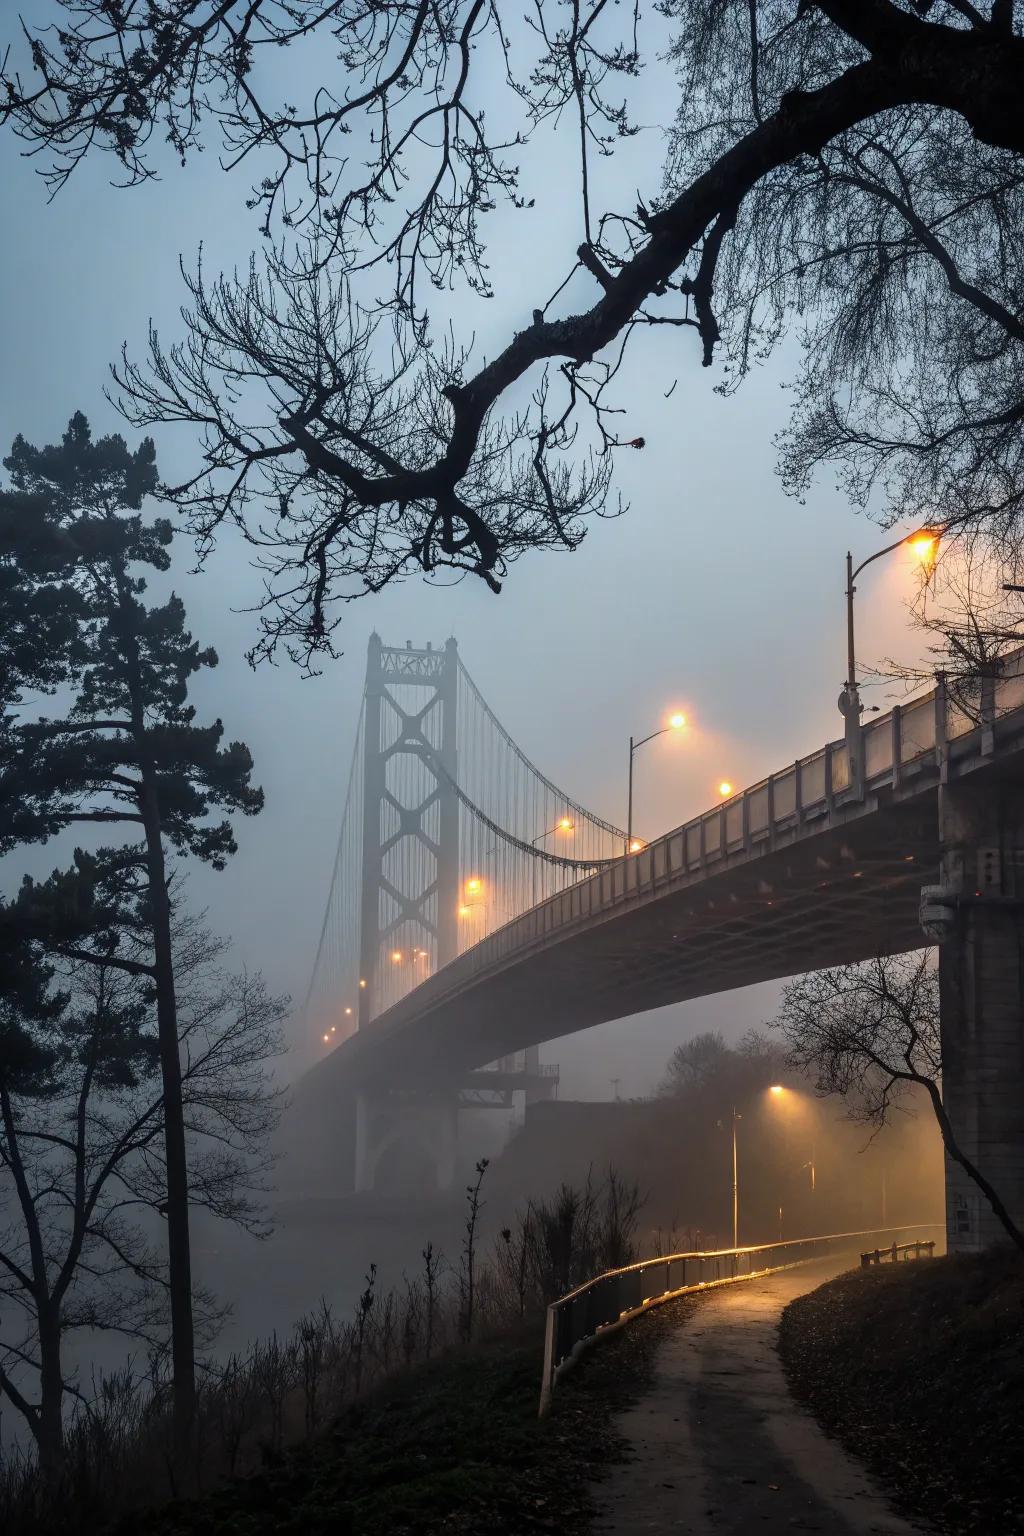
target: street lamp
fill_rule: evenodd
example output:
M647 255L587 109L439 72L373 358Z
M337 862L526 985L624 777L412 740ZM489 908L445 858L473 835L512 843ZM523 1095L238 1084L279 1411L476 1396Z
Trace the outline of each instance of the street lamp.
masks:
M637 741L631 735L629 741L629 766L626 853L635 852L642 845L633 839L633 762L635 754L641 747L659 736L684 729L687 718L681 713L675 713L670 717L668 725L651 733Z
M738 1248L738 1161L737 1128L738 1121L741 1117L733 1106L732 1113L732 1205L733 1227L733 1249Z
M738 1225L739 1203L738 1168L738 1146L737 1131L738 1123L742 1116L733 1105L731 1113L731 1119L732 1139L731 1143L732 1163L732 1207L733 1249L738 1248ZM721 1119L716 1122L718 1129L724 1129L723 1123Z
M734 1106L731 1115L732 1137L732 1203L733 1247L738 1248L739 1189L738 1178L738 1140L737 1133L738 1123L742 1116ZM790 1091L780 1084L771 1084L767 1091L772 1098L777 1100L789 1095ZM806 1164L811 1170L811 1186L813 1191L815 1185L814 1154L812 1146L810 1163ZM719 1128L722 1128L722 1122L718 1121Z
M809 1170L810 1188L812 1195L816 1189L816 1165L815 1146L812 1138L810 1146L810 1156L807 1162L801 1165L801 1171ZM793 1091L786 1088L780 1084L774 1084L769 1087L769 1092L772 1097L778 1100L792 1095Z
M863 792L864 767L861 728L862 707L857 683L854 629L854 612L855 578L870 564L902 546L908 546L922 565L929 566L934 563L937 547L943 531L941 525L933 528L922 528L882 548L854 567L851 552L846 557L847 676L837 704L845 721L845 737L850 786L858 794Z
M535 847L547 838L559 832L567 834L575 832L575 823L569 816L562 816L552 827L539 834L531 840L531 845ZM537 905L537 860L533 862L533 905Z
M859 718L860 707L856 673L854 626L854 612L855 578L870 564L901 547L907 546L924 567L934 564L937 548L943 531L941 527L924 527L880 549L854 567L851 552L846 553L847 676L840 702L840 711L848 718L853 715Z

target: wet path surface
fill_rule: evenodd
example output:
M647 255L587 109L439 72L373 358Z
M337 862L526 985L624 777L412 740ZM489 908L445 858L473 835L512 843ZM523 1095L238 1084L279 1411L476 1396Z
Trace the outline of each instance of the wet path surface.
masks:
M689 1533L693 1536L743 1536L780 1532L826 1533L830 1536L907 1536L930 1529L896 1514L869 1475L790 1397L775 1346L779 1315L790 1300L816 1287L842 1267L835 1264L808 1266L766 1280L727 1286L711 1294L660 1347L651 1391L620 1418L618 1426L632 1446L629 1460L593 1489L600 1513L594 1529L603 1536L635 1536L647 1532Z

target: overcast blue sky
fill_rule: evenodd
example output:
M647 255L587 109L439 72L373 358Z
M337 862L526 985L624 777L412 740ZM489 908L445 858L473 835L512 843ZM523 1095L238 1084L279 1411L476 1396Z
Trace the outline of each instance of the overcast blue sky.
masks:
M649 837L712 804L720 777L740 786L813 749L840 729L835 700L844 673L843 556L848 546L868 554L883 537L824 483L803 506L785 498L773 471L772 436L786 421L783 385L795 354L780 354L732 399L717 397L691 334L665 328L639 339L623 372L624 436L644 435L647 450L621 454L617 484L632 508L621 520L596 523L578 553L529 556L513 568L500 598L473 581L437 589L416 579L349 608L342 658L308 681L287 665L250 671L242 656L256 625L242 610L260 591L245 545L229 533L204 574L193 577L184 537L175 574L198 639L216 644L222 666L201 684L196 703L250 743L268 802L263 817L240 826L241 851L224 875L194 874L191 887L219 930L234 935L239 960L264 969L273 988L302 996L314 952L358 713L367 636L374 627L390 642L458 639L463 660L506 727L542 770L601 815L623 822L627 738L654 729L669 706L683 707L695 726L688 740L654 742L637 763L637 825ZM35 442L56 440L73 410L84 409L99 434L121 425L101 393L123 340L140 355L151 316L168 342L178 330L179 254L190 264L202 240L207 270L244 262L257 238L243 183L220 175L214 151L133 191L108 186L109 165L90 163L52 202L11 136L0 138L6 231L0 250L3 321L0 438L4 450L19 430ZM453 312L462 331L476 329L483 352L500 345L564 275L580 237L569 126L524 164L536 206L527 216L495 215L491 228L496 300L485 306L461 299ZM701 1027L738 1034L770 1013L776 989L767 987L615 1023L547 1049L563 1062L563 1092L605 1097L615 1076L625 1095L650 1088L675 1042ZM913 576L899 558L874 568L858 599L863 662L916 650L905 611ZM652 127L600 169L595 203L631 208L637 189L650 201L660 185L664 137ZM160 468L170 480L194 463L194 442L178 428L157 435ZM669 122L676 88L667 72L657 69L643 87L647 121ZM36 871L54 863L52 848L25 862ZM580 283L573 295L585 303L594 296ZM32 0L26 14L43 13L46 0Z

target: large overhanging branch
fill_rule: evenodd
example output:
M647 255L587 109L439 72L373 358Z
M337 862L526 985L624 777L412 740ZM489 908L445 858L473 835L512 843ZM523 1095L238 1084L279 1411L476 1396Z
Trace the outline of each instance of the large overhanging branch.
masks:
M710 366L724 337L735 379L761 347L737 340L737 318L772 345L789 313L805 314L804 265L819 268L820 340L855 311L854 300L821 294L864 295L863 313L872 324L893 271L912 303L919 252L1006 342L980 386L965 363L962 411L924 410L933 461L946 441L1017 431L1015 356L1020 336L1012 271L988 290L930 217L915 221L916 189L859 187L904 219L909 235L864 241L861 223L822 235L815 169L865 123L882 138L942 118L967 163L965 123L978 144L1019 157L1024 145L1019 98L1024 42L1013 34L1013 6L898 0L679 0L682 91L671 194L652 212L590 214L598 192L589 155L632 131L625 113L601 94L602 81L636 73L640 52L603 0L574 7L572 26L539 0L526 26L539 41L540 55L517 77L498 8L467 0L429 8L408 0L323 0L322 5L193 0L174 11L166 49L153 51L150 35L172 13L166 0L127 10L96 0L55 0L77 18L68 33L37 43L35 96L10 75L7 113L28 140L74 162L96 135L134 174L154 125L168 116L180 151L198 146L200 117L220 122L232 167L257 150L282 161L252 201L268 218L289 173L307 174L309 244L272 251L264 277L190 281L189 341L165 353L153 336L150 373L127 364L119 376L127 412L140 426L177 420L204 433L204 467L182 485L164 488L187 512L202 543L230 518L258 548L266 580L260 653L297 638L307 654L327 646L338 605L412 570L477 574L496 588L506 565L525 549L576 546L588 514L604 512L614 447L643 447L645 438L615 433L610 389L627 343L643 325L692 326ZM484 37L499 40L508 87L523 106L524 139L566 109L580 134L584 237L569 276L526 326L481 367L455 342L439 357L411 291L415 262L424 260L434 283L490 293L478 223L500 195L522 208L517 176L474 113ZM337 90L321 88L311 110L271 107L257 96L272 80L248 67L256 50L337 25L352 36ZM878 415L916 411L916 401L896 398L922 370L898 338L877 368ZM796 467L838 457L854 428L821 419L818 449L800 450ZM560 317L555 306L569 281L586 271L600 290L591 308ZM327 147L360 115L371 145L365 167ZM587 468L565 469L584 408L596 419ZM1009 495L980 449L973 500ZM371 293L366 268L386 259L397 275L397 296ZM534 370L532 405L499 409ZM843 283L854 265L878 265L857 290ZM248 423L241 416L261 389L270 405ZM827 377L812 398L826 413L834 393ZM569 401L547 409L549 377ZM438 141L420 143L416 126L430 123ZM748 261L749 305L735 270ZM269 510L261 522L249 511L255 497ZM938 358L940 389L951 374ZM413 141L419 161L402 160Z
M830 2L821 7L843 26L862 11L873 13L873 24L853 28L888 47L886 55L862 62L822 89L784 98L777 112L751 131L661 211L647 217L649 239L605 284L601 297L589 311L559 320L536 319L466 383L449 385L443 390L452 407L452 422L445 453L428 467L394 469L382 475L369 475L353 461L315 438L300 413L284 418L281 426L312 468L339 481L362 505L380 507L414 501L444 502L468 472L487 417L495 403L534 366L559 358L583 366L614 340L647 300L661 294L710 229L711 248L716 250L735 208L757 183L779 167L803 155L812 156L843 132L897 106L913 103L942 105L960 113L988 143L1017 150L1024 149L1024 116L1015 109L1024 68L1024 44L1015 39L1009 52L1005 41L918 22L889 5L859 6ZM697 277L707 298L702 325L707 363L714 320L709 297L713 273L703 265ZM481 571L492 570L499 554L484 537L478 545Z

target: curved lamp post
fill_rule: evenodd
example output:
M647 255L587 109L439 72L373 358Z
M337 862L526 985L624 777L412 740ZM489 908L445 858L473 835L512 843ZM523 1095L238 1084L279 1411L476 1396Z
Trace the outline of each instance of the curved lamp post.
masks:
M531 845L535 847L549 837L559 832L567 833L575 833L575 823L569 816L562 816L554 826L539 834L531 840ZM537 862L533 860L533 905L537 905Z
M861 755L861 716L863 711L857 680L854 621L855 579L867 566L899 548L909 546L922 565L933 565L937 547L943 531L941 526L921 528L878 550L854 567L851 552L847 552L846 565L847 676L837 704L845 722L845 734L849 765L850 784L858 790L862 787L863 777Z
M942 531L941 527L925 527L909 534L875 552L854 567L851 553L847 551L846 562L847 670L843 693L850 702L850 712L859 713L859 707L855 710L851 707L859 704L856 665L854 624L854 597L856 592L855 579L870 564L904 546L910 547L922 565L933 564ZM845 716L848 712L841 700L840 709Z
M639 843L634 844L633 831L633 765L635 753L644 745L662 735L675 732L684 728L686 724L686 716L680 713L671 715L668 725L657 730L638 740L630 736L629 741L629 761L626 854L637 851Z

